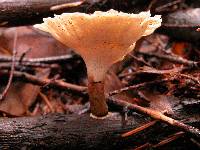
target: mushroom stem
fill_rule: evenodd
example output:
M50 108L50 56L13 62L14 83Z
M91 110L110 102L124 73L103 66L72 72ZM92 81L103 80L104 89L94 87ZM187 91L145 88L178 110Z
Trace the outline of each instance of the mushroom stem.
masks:
M104 92L104 81L95 82L92 77L88 77L88 90L90 103L90 107L92 115L96 116L97 118L99 117L103 117L107 115L108 113L108 107L106 103L106 100Z

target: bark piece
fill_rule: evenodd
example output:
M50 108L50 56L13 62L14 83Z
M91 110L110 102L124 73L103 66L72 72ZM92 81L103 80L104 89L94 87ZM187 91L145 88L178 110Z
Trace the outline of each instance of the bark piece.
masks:
M52 16L55 12L56 11L51 11L51 7L63 4L78 2L81 0L58 0L54 1L44 0L7 0L5 1L1 1L0 4L0 26L16 26L28 24L33 24L37 22L41 22L43 17ZM64 11L66 11L66 9L62 9L62 13Z
M192 8L194 9L181 10L171 13L167 15L163 16L163 20L162 27L160 30L161 33L164 33L176 39L181 40L194 42L200 40L200 34L195 30L199 27L200 21L200 9L198 8Z

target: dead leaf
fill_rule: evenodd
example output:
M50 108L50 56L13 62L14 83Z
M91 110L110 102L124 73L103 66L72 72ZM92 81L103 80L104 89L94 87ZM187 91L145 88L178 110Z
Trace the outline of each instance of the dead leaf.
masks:
M172 52L175 54L180 56L184 58L186 57L186 50L188 46L189 45L185 42L175 42L172 47Z
M124 86L120 80L119 79L117 75L111 70L107 73L105 81L105 93L106 97L108 97L108 93L112 92L112 91L120 89L124 87ZM112 97L117 100L117 99L126 101L132 103L134 103L133 95L127 91L128 92L123 92L116 95L113 95Z
M142 91L142 94L146 97L144 98L150 102L150 108L157 110L161 112L167 112L169 114L173 114L173 112L172 108L173 104L169 98L168 96L156 93L151 91L152 92L146 91Z
M34 30L30 27L19 27L15 28L12 28L4 29L0 37L0 53L4 55L10 55L12 54L13 44L14 35L17 30L18 34L17 41L17 47L16 45L18 57L19 56L20 56L25 52L27 52L25 56L27 58L39 58L43 57L56 56L64 54L71 53L71 50L70 50L54 39L46 34L40 34ZM28 109L34 102L40 90L40 88L41 87L30 84L18 81L16 82L11 84L11 86L6 97L0 104L0 110L1 110L8 113L13 115L20 116L24 114L28 111ZM36 74L36 75L41 77L42 78L48 77L49 73L50 73L50 69L37 69ZM31 50L29 52L26 51Z

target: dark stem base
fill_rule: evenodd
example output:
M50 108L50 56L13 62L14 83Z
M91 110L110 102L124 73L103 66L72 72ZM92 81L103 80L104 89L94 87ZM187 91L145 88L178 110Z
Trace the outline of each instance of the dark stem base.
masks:
M103 117L107 115L108 113L108 106L107 108L106 100L104 92L104 82L102 81L99 82L95 82L90 78L89 77L88 90L90 102L90 107L92 115L93 115L97 117Z

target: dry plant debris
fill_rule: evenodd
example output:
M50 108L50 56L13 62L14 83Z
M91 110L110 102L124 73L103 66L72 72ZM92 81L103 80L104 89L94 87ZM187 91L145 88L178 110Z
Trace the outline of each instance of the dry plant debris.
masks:
M136 111L138 115L145 113L144 117L147 121L134 129L125 133L121 133L122 139L135 139L139 133L146 133L157 126L164 128L163 122L168 123L167 131L163 130L153 139L146 139L140 142L130 144L132 149L162 148L163 147L172 148L178 146L172 143L178 142L180 146L185 144L199 149L199 134L200 82L200 56L198 39L200 35L197 28L200 21L198 16L199 8L193 8L193 1L162 1L153 0L149 3L144 5L141 1L135 0L134 4L128 1L120 1L116 2L107 0L105 1L90 1L89 5L82 1L71 2L67 4L57 4L51 9L58 9L61 13L63 8L68 9L73 7L74 10L85 7L88 12L95 10L108 10L105 8L113 8L130 12L146 10L150 10L155 14L163 14L164 23L158 31L150 36L142 38L137 44L134 52L129 53L121 63L114 64L109 70L105 76L105 92L108 99L109 107L112 112L120 111L123 115L122 124L126 124L128 116ZM80 114L89 112L88 98L87 94L88 90L87 86L86 69L82 60L78 55L73 53L71 49L67 48L47 34L39 31L29 26L25 27L1 28L0 43L0 65L1 87L1 93L5 93L4 99L0 103L0 113L2 117L30 116L43 115L53 113L62 113L66 114L73 113ZM2 26L9 25L16 25L13 21L5 24L3 21ZM12 82L7 82L12 74L13 76ZM157 119L150 122L148 116ZM17 56L13 55L13 50L17 50ZM101 74L92 73L96 78ZM17 29L18 35L15 40L15 32ZM16 40L16 48L13 47L13 42ZM93 44L92 39L88 43ZM5 91L7 84L8 90ZM28 22L23 21L23 24ZM159 34L164 33L165 35Z

